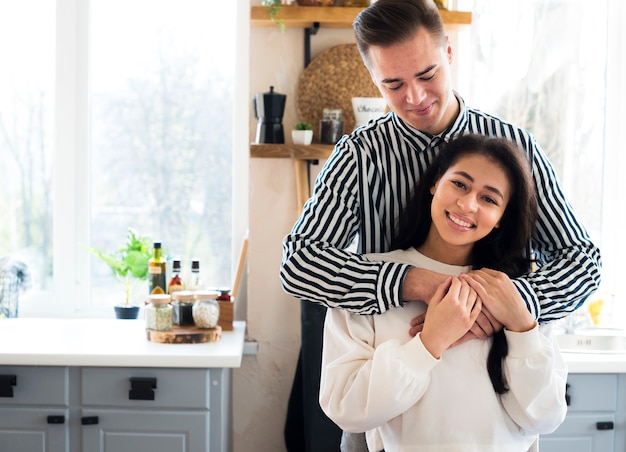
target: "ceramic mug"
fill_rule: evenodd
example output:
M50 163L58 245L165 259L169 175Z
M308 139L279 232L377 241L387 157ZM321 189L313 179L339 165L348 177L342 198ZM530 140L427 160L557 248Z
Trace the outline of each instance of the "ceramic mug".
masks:
M367 97L352 97L352 103L355 120L355 128L359 127L366 124L372 119L375 119L385 114L387 109L387 104L383 98Z

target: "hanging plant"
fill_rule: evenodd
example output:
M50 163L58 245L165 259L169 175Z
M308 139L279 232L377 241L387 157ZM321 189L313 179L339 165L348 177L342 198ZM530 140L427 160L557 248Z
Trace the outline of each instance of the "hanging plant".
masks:
M282 0L263 0L263 4L267 7L270 19L277 24L281 31L283 32L285 31L285 27L284 23L282 19L276 19L276 17L281 8L282 4Z

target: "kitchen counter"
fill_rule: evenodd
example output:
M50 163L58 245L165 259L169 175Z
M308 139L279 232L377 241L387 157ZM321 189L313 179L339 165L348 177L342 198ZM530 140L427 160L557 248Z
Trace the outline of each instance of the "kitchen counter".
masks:
M0 365L78 366L188 368L231 368L240 367L243 352L245 331L245 321L234 321L234 331L223 331L219 341L209 343L191 344L164 344L151 342L147 339L144 320L88 319L21 318L0 319Z
M626 373L626 353L563 353L566 362L568 366L569 373Z

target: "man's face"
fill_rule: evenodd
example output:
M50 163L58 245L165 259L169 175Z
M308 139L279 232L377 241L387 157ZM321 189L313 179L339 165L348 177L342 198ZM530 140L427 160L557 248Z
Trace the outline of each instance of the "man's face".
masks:
M444 47L439 41L435 41L425 28L421 28L407 41L387 47L371 46L368 53L368 65L373 80L390 108L402 119L416 129L434 135L441 133L457 116L459 107L451 88L450 65L452 61L452 51L448 41Z

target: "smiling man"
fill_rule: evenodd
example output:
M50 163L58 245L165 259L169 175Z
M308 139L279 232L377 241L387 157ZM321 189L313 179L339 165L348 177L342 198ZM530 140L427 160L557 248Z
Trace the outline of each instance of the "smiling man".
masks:
M462 97L452 89L450 67L454 54L433 0L378 0L359 14L354 23L356 42L364 62L391 111L386 115L356 130L339 141L316 181L313 193L284 243L280 276L284 291L302 300L302 349L287 422L291 425L301 419L304 443L298 446L301 451L338 450L337 429L320 410L318 400L321 354L321 338L326 308L339 308L362 314L374 314L397 308L411 300L429 300L446 276L405 264L367 261L362 254L388 252L396 232L396 222L420 177L444 143L459 135L470 133L507 138L517 143L528 154L539 201L539 219L530 247L538 261L538 270L512 280L533 316L541 323L561 318L578 308L599 285L601 265L600 252L566 200L551 163L530 132L465 105ZM487 315L481 313L472 332L477 337L490 336L499 325L492 325ZM356 252L348 250L356 239Z

